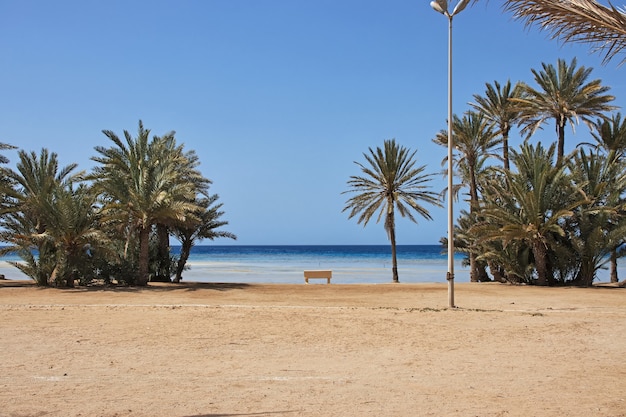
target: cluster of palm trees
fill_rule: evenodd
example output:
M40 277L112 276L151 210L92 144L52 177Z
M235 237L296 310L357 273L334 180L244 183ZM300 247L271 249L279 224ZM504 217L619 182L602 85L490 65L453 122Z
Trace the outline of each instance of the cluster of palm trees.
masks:
M455 229L455 247L467 254L471 281L490 280L487 268L495 280L521 283L590 285L597 277L596 273L609 259L611 264L611 280L618 281L616 261L626 240L626 125L610 103L614 98L600 80L587 81L592 69L578 66L575 58L569 63L559 59L556 66L544 63L540 71L532 70L537 88L523 82L487 85L485 95L475 95L469 111L453 120L453 137L457 155L455 162L460 183L455 186L455 193L467 187L469 210L463 211ZM590 127L595 143L582 143L569 154L565 154L565 133L568 122L573 128L582 120ZM536 138L539 130L548 122L554 123L557 138L546 147ZM512 127L518 127L525 140L518 150L509 148L509 135ZM441 131L433 141L447 147L447 131Z
M587 286L593 283L599 269L610 263L612 281L617 282L617 259L625 254L626 228L626 123L611 103L614 99L600 80L588 80L592 69L559 59L556 66L544 63L541 70L531 70L537 87L523 83L487 83L485 95L475 95L469 110L461 116L453 115L454 165L458 182L454 186L453 195L466 192L469 209L462 211L454 232L456 249L467 255L471 281L496 281L545 285L570 284ZM347 193L353 193L343 209L365 226L376 213L379 222L382 218L391 243L393 281L398 282L396 251L395 212L415 222L412 211L430 220L430 212L420 204L442 205L436 195L427 189L433 174L424 174L425 166L415 167L414 153L391 140L385 140L383 148L370 149L364 156L366 163L357 163L363 175L349 177ZM565 155L565 135L568 122L573 129L581 121L588 125L595 143L581 143L569 154ZM535 139L545 124L552 122L555 127L555 138L547 147ZM524 140L519 149L509 147L509 135L517 127ZM442 129L432 141L447 148L448 132Z
M471 281L489 281L488 266L495 280L544 284L564 283L591 284L609 255L612 282L617 282L617 258L624 255L626 233L624 195L626 191L625 165L626 139L626 122L622 122L620 114L606 115L617 109L609 104L614 99L598 79L587 83L591 68L577 68L575 59L569 64L559 59L557 67L543 63L543 71L532 70L538 87L534 88L524 83L486 84L485 96L476 95L472 108L461 117L453 116L453 138L458 156L454 162L462 180L453 191L458 193L465 185L468 189L469 210L463 212L454 233L456 247L467 253ZM350 210L350 218L359 214L358 222L365 225L377 211L379 220L385 214L385 225L392 247L393 282L398 282L395 248L395 211L402 199L409 202L408 206L430 220L430 214L418 201L437 204L425 189L430 176L422 173L423 167L412 173L420 187L412 188L413 177L400 175L401 167L414 165L413 154L406 160L409 150L398 146L394 140L364 155L368 164L360 166L364 176L352 176L348 182L349 192L357 194L347 201L344 211ZM513 18L552 33L552 38L560 41L591 44L594 52L603 53L605 64L626 49L626 13L611 4L607 7L593 0L504 0L503 9L513 14ZM592 130L593 144L584 143L570 155L565 156L565 127L568 122L574 127L582 119ZM551 118L555 122L557 141L546 149L540 142L533 146L527 141ZM510 156L509 133L516 125L526 137L524 144ZM447 147L448 134L442 130L433 141ZM490 164L494 157L502 160L502 166ZM399 212L405 217L411 211L403 209ZM496 152L498 147L503 151L501 156Z
M99 146L95 148L98 155L91 159L99 164L90 172L78 171L76 163L60 168L57 155L43 148L38 156L35 152L19 151L15 170L2 166L0 174L0 239L4 244L1 253L17 253L23 261L12 263L39 285L74 286L76 282L88 284L97 280L145 286L149 281L180 281L191 248L198 239L237 238L233 234L219 229L229 223L219 219L223 214L217 196L209 193L210 180L204 178L198 169L199 161L194 151L186 151L182 145L177 144L174 131L162 136L151 136L140 120L136 138L124 130L124 141L111 131L102 131L112 143L111 147ZM169 239L173 234L183 245L178 259L170 254ZM0 144L0 150L15 149L12 145ZM0 163L9 162L3 156Z

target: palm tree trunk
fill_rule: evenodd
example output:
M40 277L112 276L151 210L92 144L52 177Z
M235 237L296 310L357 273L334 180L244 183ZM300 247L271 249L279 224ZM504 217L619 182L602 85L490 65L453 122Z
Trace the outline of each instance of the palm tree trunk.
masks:
M49 285L52 285L57 286L58 272L58 263L54 268L47 281Z
M472 251L471 250L469 254L470 270L470 282L479 282L479 278L480 272L478 267L478 263L476 260L476 254Z
M395 220L393 208L386 218L389 237L391 245L392 259L392 277L394 284L399 282L398 270L397 265L397 250L396 246L395 225Z
M504 168L506 171L510 171L509 154L508 134L508 130L502 133L503 158L503 162Z
M163 282L170 282L170 272L171 268L169 238L169 231L167 226L163 224L157 224L156 228L157 232L158 248L158 269L156 272L156 280Z
M486 270L483 264L481 272L481 265L476 261L477 254L475 253L476 247L474 240L472 238L469 243L470 247L469 255L470 267L470 282L479 282L483 280L483 277L487 276ZM475 171L473 167L470 167L470 213L474 213L478 204L478 188Z
M395 236L391 242L392 258L392 268L393 282L395 283L399 283L398 269L397 264L397 251L396 247Z
M536 240L533 244L533 253L535 262L535 266L537 273L537 284L541 286L546 286L548 283L548 276L547 255L545 246L541 240Z
M149 235L150 229L144 225L140 230L140 238L139 271L139 276L137 281L137 285L143 286L147 285L149 278Z
M619 282L619 279L617 269L617 248L612 248L610 254L610 282L615 283Z
M560 166L563 160L564 156L565 127L566 123L564 119L557 123L558 142L557 157L557 166Z
M177 263L176 274L173 282L177 283L182 280L182 273L189 257L191 249L193 245L192 240L188 239L183 239L181 243L181 249L179 258Z
M587 256L583 255L582 259L580 260L580 264L578 273L574 280L577 285L585 287L591 286L593 282L595 271L595 262Z

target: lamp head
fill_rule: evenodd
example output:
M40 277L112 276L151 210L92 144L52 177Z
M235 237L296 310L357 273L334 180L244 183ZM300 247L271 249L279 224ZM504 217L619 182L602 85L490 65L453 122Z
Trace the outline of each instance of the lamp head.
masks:
M448 13L447 8L448 10L447 0L434 0L430 2L431 7L436 11L442 14L447 15Z
M469 0L460 0L453 10L452 14L453 16L459 13L466 7L469 2Z

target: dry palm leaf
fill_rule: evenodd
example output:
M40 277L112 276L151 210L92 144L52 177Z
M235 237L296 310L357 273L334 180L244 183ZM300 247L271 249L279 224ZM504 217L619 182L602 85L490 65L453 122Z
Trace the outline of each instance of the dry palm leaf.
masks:
M505 11L512 12L515 19L524 21L526 26L539 25L541 29L551 32L552 38L565 42L587 43L594 45L593 52L599 52L604 54L603 63L607 63L617 54L623 51L626 46L626 13L624 9L616 8L609 1L609 6L604 6L593 0L506 0L504 6ZM624 63L625 57L620 64Z

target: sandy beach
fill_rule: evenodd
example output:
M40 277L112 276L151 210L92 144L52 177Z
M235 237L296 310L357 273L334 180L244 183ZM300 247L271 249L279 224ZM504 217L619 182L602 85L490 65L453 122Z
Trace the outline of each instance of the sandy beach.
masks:
M26 281L0 281L0 417L52 416L286 416L626 416L626 360L626 289L617 288L543 288L489 284L456 284L456 309L447 309L447 284L328 285L324 284L152 284L146 288L82 288L67 290L37 288Z

